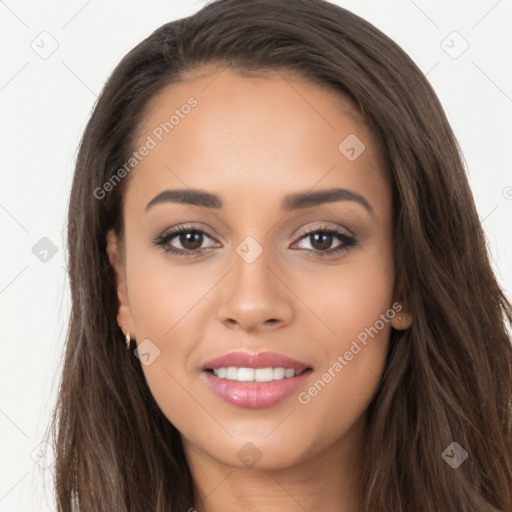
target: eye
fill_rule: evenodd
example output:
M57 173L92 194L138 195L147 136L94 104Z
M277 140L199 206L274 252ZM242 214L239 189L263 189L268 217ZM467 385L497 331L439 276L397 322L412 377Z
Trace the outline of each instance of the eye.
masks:
M190 226L184 225L176 228L172 228L156 238L153 242L156 246L161 247L165 252L182 257L192 256L203 252L209 247L202 247L205 240L207 239L214 240L204 232L205 231ZM170 243L174 240L176 241L172 244Z
M301 248L320 256L327 256L349 250L349 248L355 246L357 242L356 238L352 235L330 227L318 227L308 228L297 242ZM309 243L310 248L300 244L301 240L303 242ZM331 245L337 241L339 243L333 247Z

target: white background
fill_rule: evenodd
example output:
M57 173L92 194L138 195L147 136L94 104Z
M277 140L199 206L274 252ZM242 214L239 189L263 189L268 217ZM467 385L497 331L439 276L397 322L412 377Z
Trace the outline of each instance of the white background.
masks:
M203 3L198 0L115 0L19 1L0 0L0 38L2 49L0 60L0 154L0 223L1 233L0 298L1 360L0 379L0 512L54 510L51 487L51 467L45 471L34 460L54 403L70 305L66 270L65 216L78 143L94 103L107 77L124 54L163 23L194 13ZM337 0L338 4L367 19L401 45L425 73L438 94L464 153L472 189L487 236L495 270L510 299L512 287L512 241L510 225L512 220L512 66L512 0L444 1L408 0L385 1ZM42 237L48 237L58 250L45 264L32 253L32 248ZM40 32L47 31L59 46L46 60L40 57L30 45L51 46L51 39ZM470 46L459 58L452 58L466 43L452 31L458 32Z

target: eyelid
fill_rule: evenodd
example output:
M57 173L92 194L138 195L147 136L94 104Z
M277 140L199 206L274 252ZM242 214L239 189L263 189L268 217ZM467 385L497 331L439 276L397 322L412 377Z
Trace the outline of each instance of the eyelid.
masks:
M320 231L325 231L342 232L343 229L345 234L351 237L355 237L351 230L345 227L340 225L336 225L336 227L334 227L325 223L321 224L307 227L307 228L301 230L298 235L300 239L305 235L313 233Z

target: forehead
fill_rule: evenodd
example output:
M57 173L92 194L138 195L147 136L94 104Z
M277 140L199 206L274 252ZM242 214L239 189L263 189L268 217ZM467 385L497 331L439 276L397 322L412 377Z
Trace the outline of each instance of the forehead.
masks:
M320 85L299 74L285 70L249 72L223 68L210 67L186 73L180 81L169 85L154 96L146 105L144 119L139 130L139 135L144 135L163 121L168 121L174 112L184 106L190 98L196 98L199 108L194 110L194 117L199 117L198 112L203 113L202 122L209 116L217 114L216 121L222 121L223 126L227 128L228 120L239 125L253 121L253 127L260 128L259 121L268 121L273 124L286 125L289 133L293 128L292 121L306 121L313 129L319 126L325 130L335 132L347 126L347 121L360 132L366 132L368 128L363 117L354 107L352 103L345 95L324 84ZM251 119L245 116L251 110ZM180 132L173 129L173 136Z
M147 104L143 121L139 128L135 149L146 144L152 147L132 171L131 181L135 184L139 195L145 191L146 195L166 187L223 189L228 190L244 179L249 190L254 187L280 189L309 189L322 179L322 185L344 184L356 187L364 179L369 185L382 178L382 160L373 136L362 118L348 99L330 88L322 87L296 74L278 72L241 75L229 69L215 68L189 73L182 81L167 86Z

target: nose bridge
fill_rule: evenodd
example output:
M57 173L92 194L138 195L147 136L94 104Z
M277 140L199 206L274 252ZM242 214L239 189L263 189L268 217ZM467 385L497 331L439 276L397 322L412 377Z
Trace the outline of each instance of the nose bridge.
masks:
M268 324L281 324L288 323L292 316L292 308L291 297L286 288L276 276L275 263L270 250L264 247L252 237L247 237L237 247L232 260L233 269L226 283L227 288L222 295L222 302L219 308L219 320L230 325L236 324L245 329L253 330Z
M272 265L270 251L269 247L264 248L252 237L247 237L236 249L236 253L233 258L233 294L238 295L248 304L253 303L254 307L259 301L261 304L270 302L272 297L276 297L279 292L276 288L276 279L271 269Z

